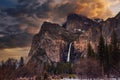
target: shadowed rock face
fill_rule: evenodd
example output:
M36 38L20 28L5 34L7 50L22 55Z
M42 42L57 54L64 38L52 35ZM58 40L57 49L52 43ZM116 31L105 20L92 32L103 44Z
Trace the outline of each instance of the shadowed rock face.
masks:
M75 14L71 14L67 17L66 28L67 30L73 33L75 33L79 31L80 29L86 31L90 28L92 27L96 27L99 26L98 23L84 16L79 15Z
M48 57L49 58L53 61L57 62L60 61L60 46L62 46L66 43L61 36L62 33L63 35L65 31L67 33L65 29L57 24L54 24L46 22L44 23L43 24L39 33L34 36L33 41L29 55L30 56L35 55L33 54L38 54L40 53L36 52L38 49L39 48L45 49L46 54Z
M107 20L105 21L98 19L94 19L94 20L87 18L86 17L75 14L71 14L67 17L67 21L65 23L64 27L61 26L57 24L46 22L45 21L41 27L40 32L33 37L33 39L31 49L29 53L30 61L32 58L32 56L43 56L41 55L37 55L40 54L40 51L37 50L42 49L46 50L45 51L46 58L42 59L40 59L44 61L44 59L49 60L54 62L58 62L62 60L62 61L66 60L68 50L68 46L71 41L73 44L74 49L72 51L71 55L72 57L70 58L72 59L71 62L80 57L81 54L85 54L87 50L87 43L90 42L95 51L97 48L98 42L101 31L107 42L108 41L109 43L111 32L112 34L113 27L117 33L118 35L120 32L120 19L119 14L115 17ZM119 38L120 40L120 36L118 36ZM74 59L73 56L74 54Z

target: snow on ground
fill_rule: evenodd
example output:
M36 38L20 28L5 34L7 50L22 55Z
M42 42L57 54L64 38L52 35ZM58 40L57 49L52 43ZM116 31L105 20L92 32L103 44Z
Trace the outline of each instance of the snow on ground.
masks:
M120 78L116 78L118 79L115 78L111 78L107 79L108 78L104 79L71 79L65 78L60 80L120 80Z

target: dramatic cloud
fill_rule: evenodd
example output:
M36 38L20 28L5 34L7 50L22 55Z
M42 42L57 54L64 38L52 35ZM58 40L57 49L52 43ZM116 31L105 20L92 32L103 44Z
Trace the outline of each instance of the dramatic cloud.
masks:
M21 47L30 46L31 41L32 39L32 35L27 33L18 33L20 34L8 35L9 36L0 37L0 49L8 48L12 48Z
M112 13L108 7L109 3L109 2L102 0L78 0L80 1L75 3L77 4L76 11L75 12L79 14L81 14L89 17L90 18L101 18L105 19L112 16Z
M20 9L24 9L25 13L26 13L30 15L34 14L38 17L42 19L46 19L47 21L47 19L52 21L56 21L57 20L59 22L65 19L62 18L65 18L68 14L73 13L81 14L82 15L86 16L90 18L101 18L105 19L112 16L112 13L109 8L110 1L106 0L107 1L103 0L30 0L32 1L25 0L21 0L20 4L22 4L19 6L24 7Z
M115 5L120 3L120 0L109 0L111 1L110 5Z
M8 0L15 4L19 3L18 2L18 0Z

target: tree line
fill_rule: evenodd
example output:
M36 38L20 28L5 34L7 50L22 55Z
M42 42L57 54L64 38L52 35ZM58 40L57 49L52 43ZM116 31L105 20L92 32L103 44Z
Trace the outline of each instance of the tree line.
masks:
M105 40L102 34L103 33L101 33L98 46L97 48L97 52L94 52L90 43L88 43L88 48L87 57L90 58L94 59L98 62L100 67L101 67L101 72L102 76L107 75L109 77L111 75L113 75L117 77L119 76L120 78L120 45L117 34L116 33L114 29L111 35L111 38L110 43L107 43L107 40L105 43Z
M24 66L24 60L22 56L19 61L15 59L9 58L9 59L5 61L1 61L0 66L0 80L14 80L14 79L16 75L16 71Z

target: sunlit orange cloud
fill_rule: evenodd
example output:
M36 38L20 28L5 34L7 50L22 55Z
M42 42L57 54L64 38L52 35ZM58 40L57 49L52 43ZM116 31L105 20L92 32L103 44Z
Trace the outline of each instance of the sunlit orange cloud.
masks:
M48 13L53 15L53 16L60 13L59 12L60 11L62 10L58 10L58 12L59 13L54 13L54 9L57 7L58 7L62 6L64 11L64 9L68 10L63 12L66 16L71 12L71 13L75 13L80 14L86 16L90 18L99 18L106 19L110 17L113 17L114 16L112 10L111 12L110 6L117 4L120 2L120 0L114 0L116 1L112 0L114 1L110 0L53 0L51 1L53 2L49 3L49 7L50 7L52 11L51 11ZM68 8L67 6L65 7L66 4L67 5L68 3L70 8ZM69 9L71 9L71 11L67 12Z
M76 6L75 13L80 14L86 16L90 18L101 18L105 19L112 16L113 14L111 10L109 9L110 1L106 0L107 1L103 0L80 0L76 2L75 1Z
M113 5L111 6L116 5L120 3L120 0L111 0L110 6Z

